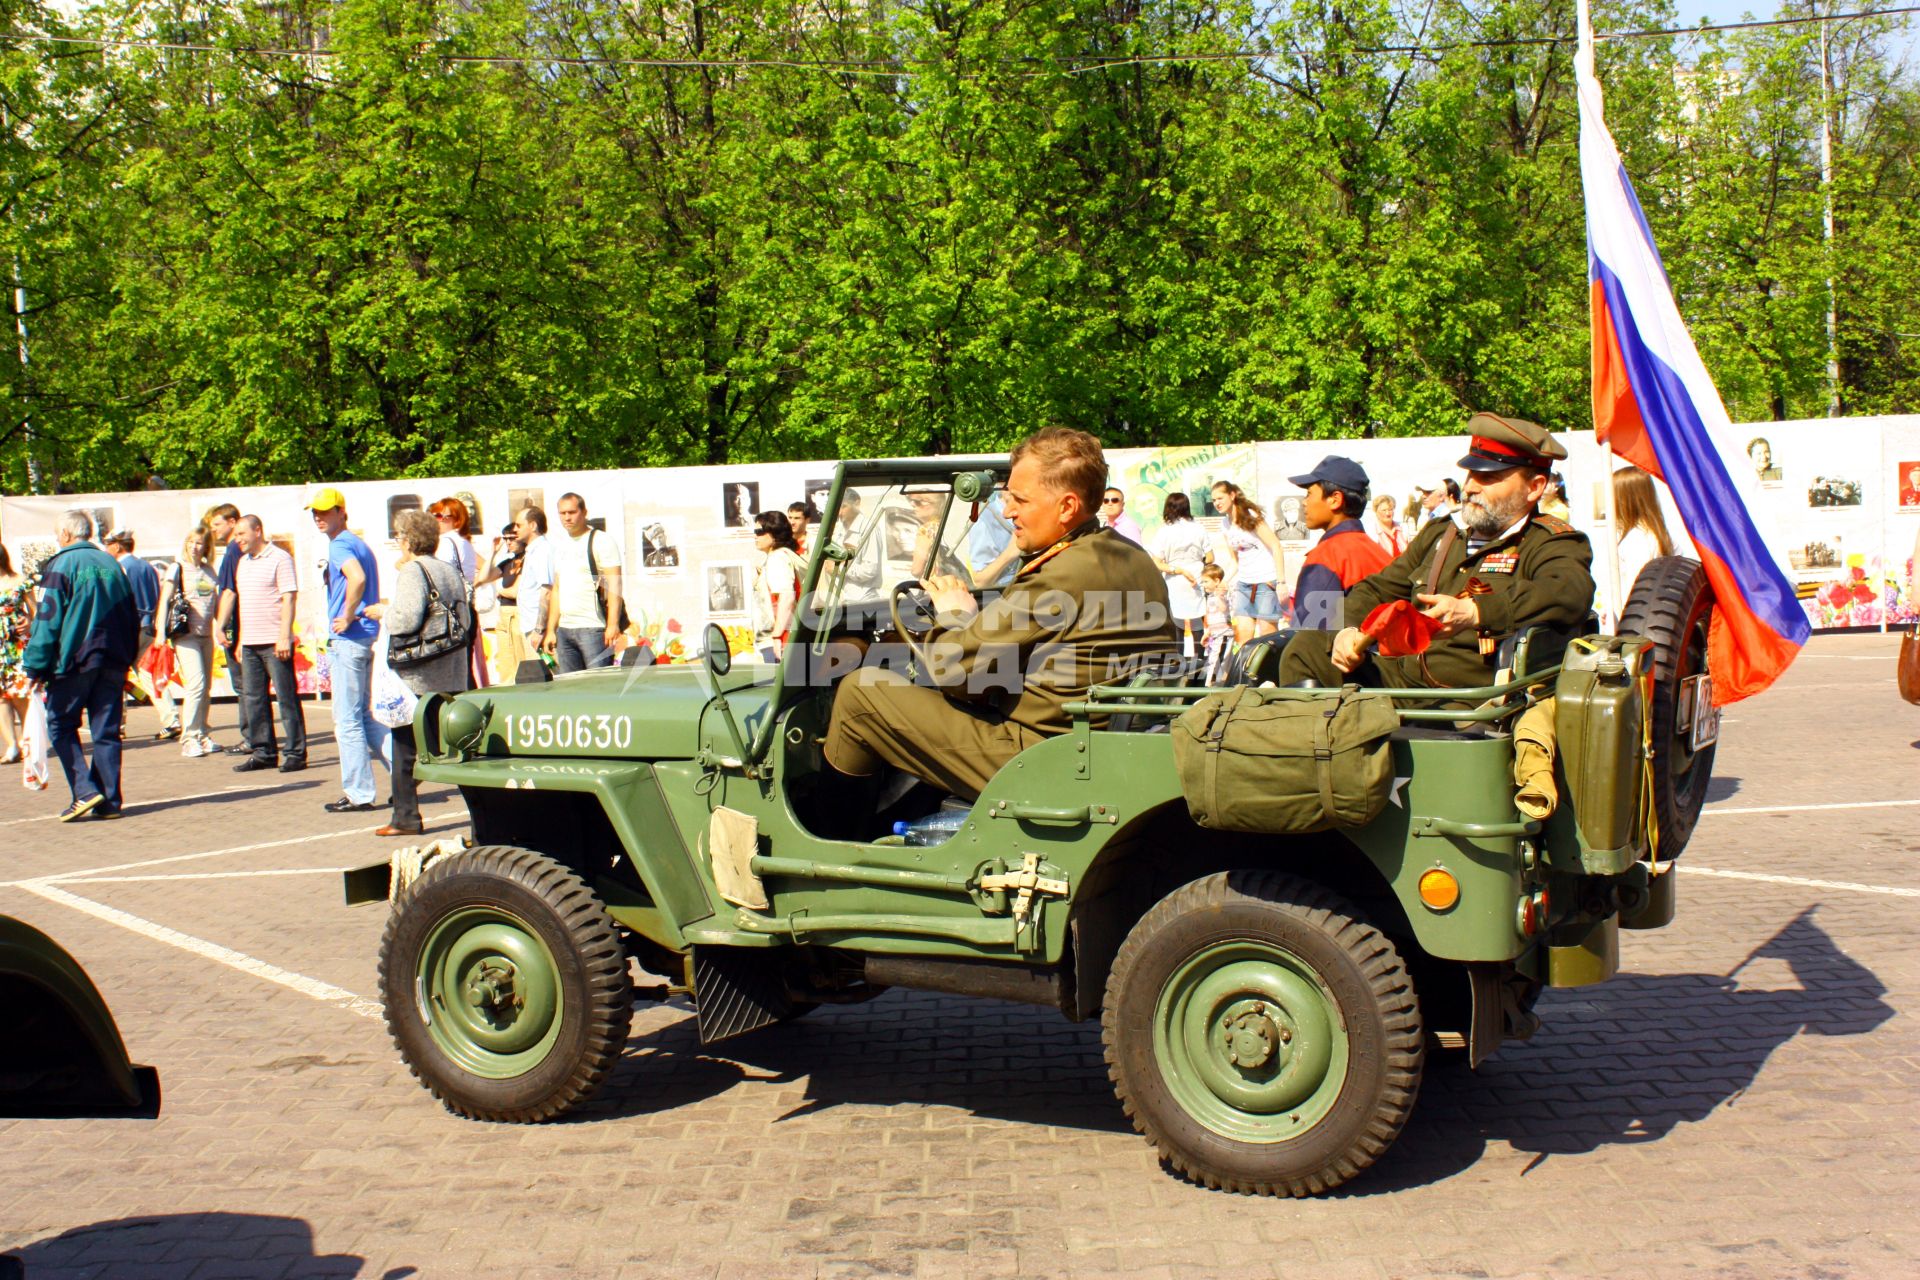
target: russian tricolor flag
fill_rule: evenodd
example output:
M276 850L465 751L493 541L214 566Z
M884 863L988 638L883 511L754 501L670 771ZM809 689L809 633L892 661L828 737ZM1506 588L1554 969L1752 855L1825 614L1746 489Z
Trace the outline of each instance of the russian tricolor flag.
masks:
M1580 157L1586 206L1592 318L1593 406L1597 437L1625 460L1667 482L1717 600L1710 627L1708 658L1715 705L1724 705L1764 690L1787 668L1811 631L1791 584L1764 542L1708 433L1730 427L1730 418L1681 318L1658 251L1603 117L1603 97L1594 73L1593 44L1587 0L1578 0L1579 44L1575 60L1580 106Z

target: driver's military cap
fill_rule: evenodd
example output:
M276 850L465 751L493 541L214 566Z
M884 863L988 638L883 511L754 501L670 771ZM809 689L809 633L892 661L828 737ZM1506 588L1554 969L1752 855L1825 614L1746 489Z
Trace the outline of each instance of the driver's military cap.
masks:
M1457 464L1465 470L1482 473L1495 472L1517 467L1551 470L1554 464L1567 458L1567 451L1544 427L1526 420L1481 412L1473 415L1468 424L1470 450Z

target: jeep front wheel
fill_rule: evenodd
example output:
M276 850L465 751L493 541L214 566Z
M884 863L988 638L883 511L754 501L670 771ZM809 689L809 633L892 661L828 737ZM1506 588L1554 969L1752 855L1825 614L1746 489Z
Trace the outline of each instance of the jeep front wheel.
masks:
M1208 876L1180 888L1153 907L1131 930L1110 972L1102 1032L1110 1077L1128 1116L1174 1171L1208 1187L1252 1194L1311 1195L1336 1187L1369 1166L1395 1139L1413 1106L1423 1070L1422 1021L1409 974L1393 945L1336 896L1301 879L1276 873L1239 871Z
M604 906L579 877L553 860L523 848L481 847L433 862L396 902L382 942L379 981L389 1032L412 1073L451 1110L474 1119L527 1123L552 1119L592 1095L619 1056L630 1026L632 994L625 952Z

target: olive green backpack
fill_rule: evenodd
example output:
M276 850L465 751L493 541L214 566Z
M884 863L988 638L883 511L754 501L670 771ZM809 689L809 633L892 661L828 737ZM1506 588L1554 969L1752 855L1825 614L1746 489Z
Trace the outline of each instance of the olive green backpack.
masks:
M1332 697L1273 696L1279 692L1246 686L1211 695L1183 714L1172 727L1175 762L1191 816L1201 827L1244 832L1295 833L1366 824L1376 817L1387 801L1393 776L1390 736L1400 723L1389 695L1349 685Z

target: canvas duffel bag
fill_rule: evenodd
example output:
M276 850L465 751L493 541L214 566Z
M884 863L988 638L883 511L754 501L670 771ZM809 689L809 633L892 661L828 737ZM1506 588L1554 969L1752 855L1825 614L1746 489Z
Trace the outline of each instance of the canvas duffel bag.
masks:
M1204 828L1247 832L1294 833L1365 824L1375 818L1387 802L1393 776L1390 736L1399 723L1389 695L1348 685L1335 697L1267 697L1267 691L1248 686L1205 697L1176 721L1172 730L1175 761L1191 816Z

